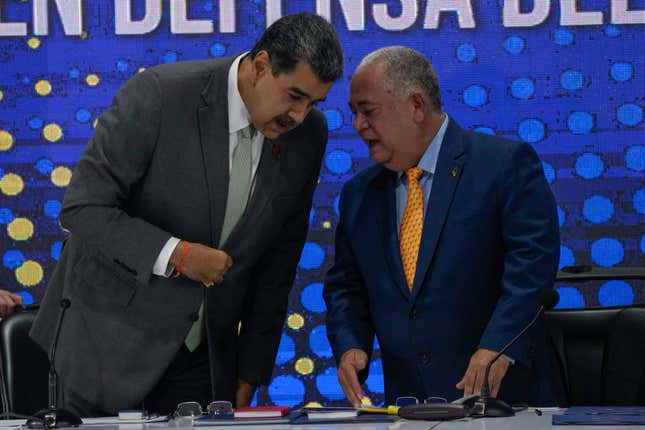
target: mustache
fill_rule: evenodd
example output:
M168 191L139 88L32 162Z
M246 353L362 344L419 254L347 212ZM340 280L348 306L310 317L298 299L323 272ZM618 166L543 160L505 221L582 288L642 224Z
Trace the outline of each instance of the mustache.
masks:
M275 119L280 125L284 125L285 126L289 129L294 128L297 124L295 120L288 115L287 114L283 114L276 117Z

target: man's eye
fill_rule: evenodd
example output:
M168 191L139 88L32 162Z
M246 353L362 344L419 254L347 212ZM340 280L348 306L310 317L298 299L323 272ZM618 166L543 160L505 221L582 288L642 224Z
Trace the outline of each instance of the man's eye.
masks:
M290 93L289 94L290 98L295 101L300 101L302 98L302 96L296 94Z

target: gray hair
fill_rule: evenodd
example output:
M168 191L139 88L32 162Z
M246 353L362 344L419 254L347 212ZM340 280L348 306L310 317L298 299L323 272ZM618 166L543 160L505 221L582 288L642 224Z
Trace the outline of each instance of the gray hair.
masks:
M419 91L427 97L436 112L441 112L442 106L438 78L431 63L419 52L413 49L402 46L389 46L377 50L370 53L361 60L357 70L369 64L381 62L384 66L384 75L400 94L406 97L415 91Z

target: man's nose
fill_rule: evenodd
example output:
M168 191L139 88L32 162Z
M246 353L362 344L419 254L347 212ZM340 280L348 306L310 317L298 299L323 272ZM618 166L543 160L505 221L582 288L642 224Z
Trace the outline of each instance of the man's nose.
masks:
M359 113L355 113L354 119L352 123L353 128L357 131L359 131L365 128L366 128L366 123L365 119L363 115Z
M299 107L294 107L288 114L288 115L290 119L294 124L292 125L297 125L302 123L304 120L310 109L305 107L303 107L297 106Z

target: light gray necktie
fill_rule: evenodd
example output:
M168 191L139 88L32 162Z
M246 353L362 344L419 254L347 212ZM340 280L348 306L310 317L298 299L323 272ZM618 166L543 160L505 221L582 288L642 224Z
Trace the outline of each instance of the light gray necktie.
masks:
M231 170L229 177L228 196L224 220L220 237L220 247L223 245L243 214L247 204L251 182L251 172L252 168L251 153L252 140L254 129L252 125L250 125L240 131L240 140L233 153Z
M251 124L240 131L240 140L233 153L228 188L228 196L224 220L220 237L220 247L225 243L228 237L240 219L245 210L248 200L252 175L252 162L251 158L253 134L255 130ZM187 347L192 353L199 345L203 336L203 302L199 310L199 318L194 323L185 339L185 343Z

